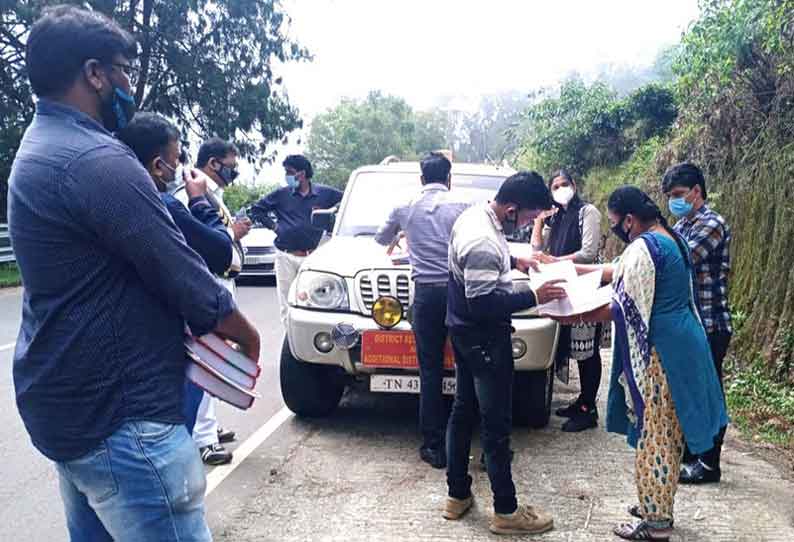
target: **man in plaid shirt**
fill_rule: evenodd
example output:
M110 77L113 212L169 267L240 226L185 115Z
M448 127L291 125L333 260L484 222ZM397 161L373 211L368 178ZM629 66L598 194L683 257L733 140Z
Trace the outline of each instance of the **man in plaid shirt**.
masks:
M696 297L702 321L707 333L717 374L722 383L723 363L732 335L731 318L728 301L728 278L730 270L730 254L731 232L724 218L706 205L707 197L706 183L702 171L692 163L680 163L669 168L663 178L663 190L669 199L669 211L681 220L673 227L688 243L696 277ZM715 441L714 449L699 457L693 457L686 451L680 479L680 483L697 484L719 482L721 476L720 463L720 453L725 431L724 427Z

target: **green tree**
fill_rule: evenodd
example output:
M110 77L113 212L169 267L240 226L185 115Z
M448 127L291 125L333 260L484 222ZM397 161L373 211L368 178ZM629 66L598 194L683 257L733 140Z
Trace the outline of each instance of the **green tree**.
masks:
M362 165L377 164L387 156L395 155L403 159L411 159L444 146L442 119L433 115L416 114L404 99L373 91L363 100L344 99L335 107L319 115L313 119L308 137L306 154L313 163L318 181L337 187L344 187L351 172Z
M572 79L564 82L556 96L549 92L539 93L540 99L527 110L528 131L524 146L531 148L537 159L539 170L547 172L560 167L565 167L580 175L595 166L619 162L626 157L626 147L622 132L624 112L616 93L604 83L597 82L588 87L581 79Z
M579 79L571 79L562 84L558 96L548 92L539 94L540 99L527 110L524 142L518 157L518 163L532 166L547 173L562 166L582 176L595 167L616 165L627 159L640 145L649 139L667 133L678 113L674 94L668 87L653 83L643 87L622 98L609 86L599 81L589 86Z
M456 160L474 163L494 162L499 163L514 154L518 146L524 113L530 103L528 94L519 92L506 92L502 93L485 95L481 97L477 112L450 112L453 133L448 138L454 151Z
M244 156L253 157L264 151L268 143L278 140L302 124L298 112L281 89L281 80L273 74L272 63L310 59L309 52L285 34L289 19L278 0L89 0L67 2L91 7L112 17L138 38L140 45L140 76L133 91L140 109L156 111L174 120L186 135L201 138L213 135L235 139ZM33 114L33 104L24 65L24 44L28 31L45 6L65 2L61 0L0 0L0 180L2 197L6 194L5 182L23 130Z
M275 185L262 185L248 186L234 183L224 191L224 200L231 213L235 214L243 207L250 205L254 203L277 188L279 187Z

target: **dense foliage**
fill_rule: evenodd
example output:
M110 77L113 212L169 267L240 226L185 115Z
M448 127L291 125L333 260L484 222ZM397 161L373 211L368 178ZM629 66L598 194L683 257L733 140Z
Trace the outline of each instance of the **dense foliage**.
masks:
M666 207L660 193L660 176L670 164L687 159L698 163L706 172L711 205L726 216L733 229L733 268L731 296L737 330L735 353L748 364L759 360L775 378L792 381L794 377L794 202L794 0L703 0L700 15L673 50L671 85L644 87L621 99L612 88L600 83L588 86L577 80L569 81L557 92L542 97L526 113L530 122L518 162L546 171L568 165L587 180L588 196L602 206L611 190L624 183L638 184L661 199L659 203Z
M0 175L1 213L5 213L5 182L23 131L33 113L33 103L24 65L24 50L27 33L45 6L60 3L88 4L112 17L137 37L140 43L140 76L134 89L136 100L141 109L156 111L175 120L185 134L200 138L212 135L235 139L245 157L262 156L267 144L280 139L301 124L298 113L281 90L281 81L273 74L272 63L308 59L309 53L286 35L288 19L278 0L95 0L91 1L39 0L0 0Z
M527 111L525 141L518 159L526 165L545 172L564 167L580 175L596 167L615 165L627 159L634 150L647 139L666 133L677 116L677 109L672 91L665 86L651 83L622 98L606 84L600 81L588 85L576 78L565 81L558 90L539 93L538 100Z
M311 159L315 169L315 176L320 182L337 187L344 187L351 172L359 166L379 163L388 156L396 156L402 159L410 159L424 153L445 147L443 118L430 114L416 113L403 99L372 91L364 100L344 99L335 107L313 118L307 144L307 156Z

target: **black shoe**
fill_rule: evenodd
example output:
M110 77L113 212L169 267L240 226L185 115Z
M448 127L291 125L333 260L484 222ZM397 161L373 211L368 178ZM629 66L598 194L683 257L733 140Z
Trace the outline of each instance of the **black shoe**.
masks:
M234 431L224 429L219 426L217 431L219 443L224 444L222 443L227 443L231 442L235 440L236 434Z
M719 483L721 478L721 471L719 467L712 469L707 468L702 461L698 459L695 462L684 465L681 470L679 481L682 484L696 485L712 483Z
M421 459L436 469L445 469L447 464L446 452L444 448L434 448L422 447L420 450L420 455Z
M555 412L555 416L561 417L570 418L574 416L578 413L580 409L582 404L578 397L577 400L570 404L565 407L558 408Z
M589 408L584 405L581 405L576 413L567 421L563 424L562 429L563 432L579 432L590 428L594 428L598 426L598 416L597 409L593 408Z
M200 452L202 460L206 465L215 466L231 463L233 456L232 452L228 451L221 444L217 443L204 447L200 448Z

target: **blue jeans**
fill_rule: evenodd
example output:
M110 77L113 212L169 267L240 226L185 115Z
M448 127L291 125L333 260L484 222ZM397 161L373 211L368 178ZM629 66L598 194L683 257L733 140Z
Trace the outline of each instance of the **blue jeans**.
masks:
M135 421L126 423L87 455L74 460L56 463L71 542L136 541L210 541L212 537L206 523L204 510L205 474L199 454L185 426L146 421Z
M447 300L447 285L431 285L416 283L414 299L412 325L416 343L421 385L420 406L420 427L423 437L423 447L434 449L443 448L447 422L447 416L444 404L442 390L444 351L448 333L445 323Z
M483 333L452 334L452 342L455 354L457 389L447 432L447 451L448 457L447 480L450 497L464 499L471 495L471 478L468 473L470 451L473 430L478 412L481 419L481 438L494 500L495 513L508 514L517 509L516 490L512 479L511 466L510 437L512 426L512 399L514 366L509 328Z

